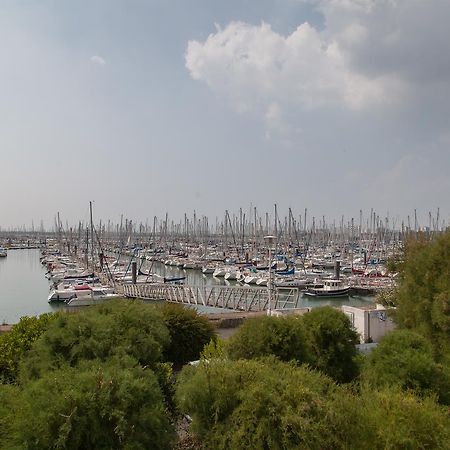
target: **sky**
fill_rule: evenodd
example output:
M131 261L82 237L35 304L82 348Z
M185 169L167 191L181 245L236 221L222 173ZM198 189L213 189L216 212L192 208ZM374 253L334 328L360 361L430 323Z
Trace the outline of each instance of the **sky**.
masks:
M254 205L260 212L273 211L274 202L282 215L291 207L298 215L307 207L311 216L358 218L360 209L403 220L417 209L420 225L426 225L429 211L449 221L450 171L450 8L449 0L153 0L80 0L76 2L56 0L0 0L0 227L53 223L57 211L64 222L75 223L88 218L89 200L94 202L94 217L118 221L121 215L140 222L167 213L175 219L192 214L223 217L225 210L234 211Z

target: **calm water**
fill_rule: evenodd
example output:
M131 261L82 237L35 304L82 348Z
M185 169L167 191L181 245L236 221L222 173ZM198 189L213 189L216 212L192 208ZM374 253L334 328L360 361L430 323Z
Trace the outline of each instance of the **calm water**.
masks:
M0 258L0 323L16 323L23 315L37 315L54 310L58 308L47 303L49 292L49 283L45 276L46 268L39 262L40 250L9 250L7 258ZM210 275L203 275L199 270L184 270L159 263L154 263L151 270L166 277L173 277L186 276L186 283L193 285L222 285L228 283L222 278L215 278ZM373 303L373 297L352 297L340 299L315 299L304 296L300 296L298 307L313 307L329 305L337 306L346 305L358 306ZM199 312L230 312L224 309L198 306ZM237 283L231 281L231 285ZM143 269L148 270L149 266Z
M45 276L46 269L41 264L39 260L40 251L36 249L31 250L9 250L7 258L0 258L0 322L5 323L16 323L22 315L36 315L53 310L46 300L49 294L49 283Z

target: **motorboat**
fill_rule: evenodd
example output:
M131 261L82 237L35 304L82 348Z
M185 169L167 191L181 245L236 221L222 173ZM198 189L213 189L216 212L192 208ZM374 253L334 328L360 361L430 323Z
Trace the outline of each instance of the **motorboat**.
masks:
M323 280L323 286L321 287L308 288L304 293L305 295L315 297L342 297L350 295L350 286L343 284L342 280L334 279L329 279L327 280Z
M114 292L112 288L105 287L92 287L87 291L78 291L75 296L70 299L66 301L67 305L72 307L75 306L91 306L102 303L106 301L115 299L121 297L121 295Z
M3 247L0 247L0 257L6 257L7 255L7 249Z

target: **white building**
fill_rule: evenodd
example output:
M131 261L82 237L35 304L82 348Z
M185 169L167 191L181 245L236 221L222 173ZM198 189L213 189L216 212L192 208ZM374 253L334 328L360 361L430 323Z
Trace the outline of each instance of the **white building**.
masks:
M378 342L387 333L391 331L395 328L394 322L388 317L384 306L377 304L377 305L362 307L342 306L342 310L349 318L353 326L360 336L360 343L371 342Z

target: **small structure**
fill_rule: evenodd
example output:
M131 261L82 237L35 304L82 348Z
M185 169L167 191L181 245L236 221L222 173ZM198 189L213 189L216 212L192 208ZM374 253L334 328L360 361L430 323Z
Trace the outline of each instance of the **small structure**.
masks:
M342 306L342 310L349 318L353 326L360 336L360 342L363 343L378 342L387 333L391 331L395 328L395 324L387 314L386 308L379 304L364 307Z

